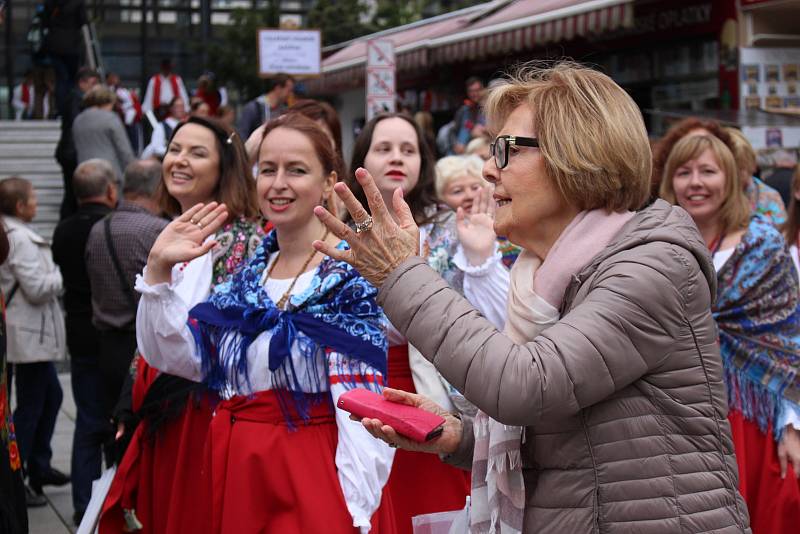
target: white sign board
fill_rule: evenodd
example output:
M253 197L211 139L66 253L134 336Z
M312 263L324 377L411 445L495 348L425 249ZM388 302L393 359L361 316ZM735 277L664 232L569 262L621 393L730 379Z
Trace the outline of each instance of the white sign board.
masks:
M393 42L389 40L372 40L367 42L367 58L366 81L367 105L367 120L371 119L376 115L383 112L395 112L396 90L395 77L396 73L394 47Z
M319 30L293 30L259 29L257 33L259 76L266 77L279 73L285 73L293 75L319 75L321 71L321 39Z

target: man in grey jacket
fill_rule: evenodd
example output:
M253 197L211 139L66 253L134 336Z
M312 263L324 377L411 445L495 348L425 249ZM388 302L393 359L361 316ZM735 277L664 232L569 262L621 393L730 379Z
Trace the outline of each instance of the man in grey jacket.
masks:
M242 139L245 140L249 138L250 134L260 126L270 120L279 116L285 111L288 99L294 89L294 79L286 74L278 74L266 81L266 93L252 100L245 105L239 120L238 129Z

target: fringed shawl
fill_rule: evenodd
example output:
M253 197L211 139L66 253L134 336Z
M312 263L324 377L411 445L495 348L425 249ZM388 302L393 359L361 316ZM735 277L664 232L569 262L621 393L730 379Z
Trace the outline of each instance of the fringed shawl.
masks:
M190 310L189 324L196 341L201 358L204 381L211 390L222 391L229 385L241 391L244 384L249 391L247 349L262 332L271 331L273 335L269 344L268 365L277 392L289 392L295 401L296 412L304 417L307 412L300 399L307 398L306 393L318 393L329 390L328 385L320 383L318 369L327 369L326 353L332 351L345 355L350 369L341 369L336 373L356 381L365 373L378 372L385 376L387 344L382 312L375 300L378 291L349 265L326 257L317 268L310 287L301 294L291 296L286 310L280 310L269 297L261 282L271 253L279 250L274 230L263 241L246 267L229 281L218 286L211 298ZM305 361L305 372L295 368L290 352L295 341ZM344 249L347 243L341 242L338 247ZM365 379L362 385L371 383Z
M720 347L725 369L729 406L742 412L746 418L757 423L764 433L772 423L775 437L779 440L781 429L774 426L781 410L782 400L800 403L800 317L798 283L793 263L780 233L768 222L760 216L753 216L746 233L730 258L718 272L718 293L712 310L720 331Z

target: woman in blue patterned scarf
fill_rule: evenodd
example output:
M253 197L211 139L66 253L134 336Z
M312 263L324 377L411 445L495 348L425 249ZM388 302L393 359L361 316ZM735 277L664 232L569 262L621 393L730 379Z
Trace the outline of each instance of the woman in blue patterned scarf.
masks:
M711 252L718 279L717 296L712 311L719 327L719 341L728 390L729 415L740 477L740 489L747 503L753 532L785 533L796 532L800 521L800 338L800 298L795 270L782 236L769 220L751 212L732 153L724 143L714 136L688 136L675 144L667 159L661 184L661 196L683 207L694 219Z
M334 405L339 395L353 386L381 390L386 370L386 339L382 313L375 300L376 290L351 267L316 252L311 243L320 238L334 246L345 247L313 215L314 206L328 204L342 164L325 133L310 119L291 113L268 123L259 148L257 190L261 212L275 226L243 270L216 289L209 299L190 310L171 290L172 267L209 251L216 243L208 239L227 217L225 204L198 204L171 223L154 244L144 275L136 281L142 296L137 323L138 342L149 363L163 371L204 383L221 396L207 436L203 469L207 476L211 507L197 512L208 515L209 532L353 533L393 531L388 507L379 507L394 451L373 439Z

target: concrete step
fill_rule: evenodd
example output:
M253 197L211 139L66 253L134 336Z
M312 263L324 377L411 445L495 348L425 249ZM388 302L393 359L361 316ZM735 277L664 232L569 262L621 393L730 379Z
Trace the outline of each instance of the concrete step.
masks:
M61 134L60 130L20 130L8 129L6 130L0 130L0 143L8 143L12 144L27 143L48 143L57 144Z
M55 144L50 143L41 144L35 143L15 144L7 143L0 143L0 162L7 158L28 158L32 159L37 158L46 158L54 161Z
M52 173L61 171L60 167L52 155L47 158L34 158L26 159L21 157L5 158L0 158L0 174L8 174L14 172L39 173Z

